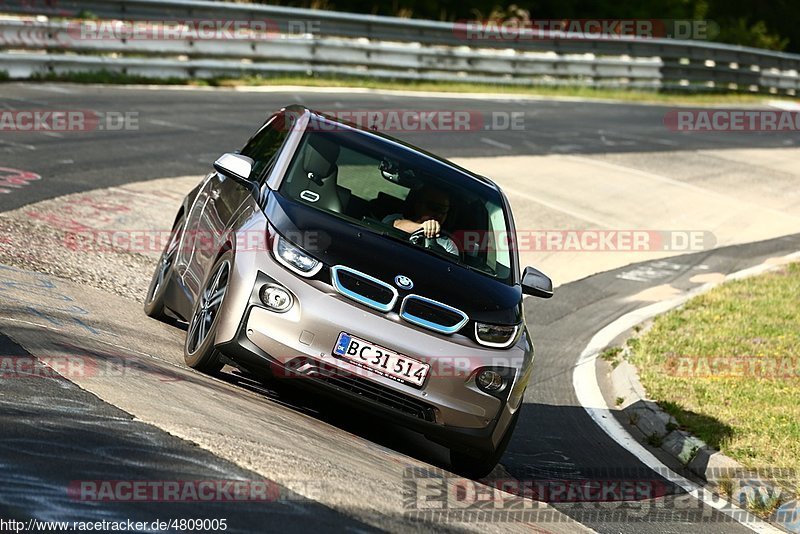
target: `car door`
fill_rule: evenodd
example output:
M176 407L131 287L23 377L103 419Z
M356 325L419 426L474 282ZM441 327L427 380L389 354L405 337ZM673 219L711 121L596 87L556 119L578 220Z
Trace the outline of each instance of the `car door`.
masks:
M251 198L253 193L248 187L228 176L215 172L202 187L189 217L189 228L194 230L192 254L187 264L187 269L184 275L184 283L195 298L200 291L200 287L207 271L213 263L223 243L221 241L227 234L247 200ZM269 118L242 150L241 154L253 158L253 166L249 179L260 186L268 175L288 134L285 127L283 114L276 114Z

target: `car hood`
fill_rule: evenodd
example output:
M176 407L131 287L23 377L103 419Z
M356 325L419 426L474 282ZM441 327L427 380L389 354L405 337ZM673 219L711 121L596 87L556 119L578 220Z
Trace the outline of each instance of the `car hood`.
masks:
M522 321L522 294L520 284L509 285L412 246L408 246L371 230L317 209L285 198L276 192L271 192L265 210L266 217L279 233L329 266L342 265L361 271L396 287L401 297L411 293L435 300L459 309L466 313L472 320L496 324L516 324ZM400 274L412 279L414 286L410 291L399 288L393 281Z

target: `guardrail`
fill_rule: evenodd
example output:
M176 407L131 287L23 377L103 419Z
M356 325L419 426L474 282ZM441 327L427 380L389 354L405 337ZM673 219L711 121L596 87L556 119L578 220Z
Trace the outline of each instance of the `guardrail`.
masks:
M51 20L39 22L0 21L1 46L7 51L0 53L0 68L16 79L38 73L104 69L149 76L205 77L250 74L298 73L325 74L420 80L481 82L528 85L559 84L682 90L689 91L716 90L795 94L800 90L800 56L708 42L666 39L594 38L559 32L547 32L544 36L521 35L512 41L501 38L466 39L464 28L458 24L273 6L192 0L49 0L0 0L0 11L47 15ZM268 21L273 37L254 35L232 40L186 40L80 39L66 22L53 17L72 17L89 12L104 19L196 21L201 20Z

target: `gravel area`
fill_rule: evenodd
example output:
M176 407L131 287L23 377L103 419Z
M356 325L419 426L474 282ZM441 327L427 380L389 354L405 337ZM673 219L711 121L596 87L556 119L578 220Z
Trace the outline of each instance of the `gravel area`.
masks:
M123 186L70 195L29 205L16 210L0 214L0 263L43 273L107 291L143 303L151 275L182 199L200 179L195 176L134 183ZM138 244L130 239L145 236L147 240Z

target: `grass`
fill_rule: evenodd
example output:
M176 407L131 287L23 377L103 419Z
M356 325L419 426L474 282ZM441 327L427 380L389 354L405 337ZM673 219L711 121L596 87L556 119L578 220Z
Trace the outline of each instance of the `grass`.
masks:
M680 426L750 468L791 468L796 475L800 470L800 301L800 264L792 264L777 272L728 283L690 301L683 307L656 318L651 330L640 337L629 358L639 369L641 380L649 395L677 420ZM766 509L775 505L767 502L757 505Z
M646 442L650 445L657 448L663 444L663 436L655 432L646 437Z
M782 502L782 499L780 495L765 497L758 494L747 500L747 508L752 512L762 517L768 517L775 512Z
M621 362L621 360L623 349L620 347L613 347L605 349L600 355L600 358L609 363L612 368L616 368Z
M182 85L221 87L295 85L313 87L336 87L347 88L354 87L371 89L467 93L489 93L499 95L524 95L550 97L574 97L648 103L701 105L706 104L757 104L769 100L785 98L778 95L764 95L740 93L711 93L707 92L683 93L617 89L599 89L581 86L557 86L533 85L527 86L492 84L479 84L455 82L417 82L413 81L348 77L283 75L267 77L259 76L247 76L235 78L186 79L182 78L156 78L105 71L96 72L48 73L35 76L33 81L58 81L80 83Z
M36 73L29 79L34 82L55 81L78 83L107 84L112 85L127 84L140 85L144 84L167 85L208 85L208 83L199 82L193 83L181 78L155 78L143 76L126 74L104 70L93 72L73 72L61 74L49 73Z

